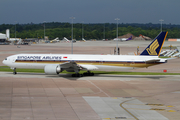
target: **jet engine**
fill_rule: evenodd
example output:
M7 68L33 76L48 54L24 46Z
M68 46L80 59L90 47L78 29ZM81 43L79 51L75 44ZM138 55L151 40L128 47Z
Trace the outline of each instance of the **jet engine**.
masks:
M44 68L44 71L45 73L50 75L59 74L61 72L62 72L60 65L54 64L48 64L50 65L46 65Z

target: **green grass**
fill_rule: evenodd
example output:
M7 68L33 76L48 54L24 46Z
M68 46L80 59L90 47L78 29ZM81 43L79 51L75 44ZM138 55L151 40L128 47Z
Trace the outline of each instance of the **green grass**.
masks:
M16 69L17 72L29 72L40 73L44 73L44 70L42 69ZM9 72L13 72L12 68L11 70L10 67L6 66L5 66L0 66L0 71Z
M169 58L171 57L163 56L159 56L159 58Z
M107 74L122 75L180 75L180 73L160 73L146 72L112 72L98 71L92 71L93 73L98 74ZM25 72L40 73L44 73L44 70L42 69L16 69L17 72ZM13 70L6 66L0 66L0 71L5 72L13 72ZM62 73L72 74L74 72L69 72L63 71ZM85 72L86 71L80 71L81 74Z

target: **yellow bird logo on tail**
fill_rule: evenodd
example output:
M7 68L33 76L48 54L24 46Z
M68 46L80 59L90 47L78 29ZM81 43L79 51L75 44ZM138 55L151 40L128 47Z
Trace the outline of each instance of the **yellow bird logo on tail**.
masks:
M150 47L146 49L150 56L151 55L157 55L156 49L160 46L159 45L157 38L150 46Z

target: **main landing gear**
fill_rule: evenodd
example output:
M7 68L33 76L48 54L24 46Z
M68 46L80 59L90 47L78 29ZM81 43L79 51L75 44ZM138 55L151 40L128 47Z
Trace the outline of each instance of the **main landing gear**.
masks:
M93 73L89 71L86 72L82 74L76 73L77 74L72 74L72 77L77 77L90 76L94 76L94 73Z
M77 74L72 74L72 77L83 77L83 74L75 73Z
M89 71L86 72L82 74L85 76L94 76L94 73L93 73Z

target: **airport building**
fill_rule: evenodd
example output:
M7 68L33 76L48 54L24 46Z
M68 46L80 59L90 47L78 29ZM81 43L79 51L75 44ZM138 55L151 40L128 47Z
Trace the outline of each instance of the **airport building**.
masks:
M11 43L14 44L21 44L22 43L22 39L20 38L10 38L10 31L8 28L6 31L6 34L0 33L0 45L7 45Z
M0 33L0 44L9 44L8 40L10 35L9 34L9 29L7 29L6 32L6 34Z

